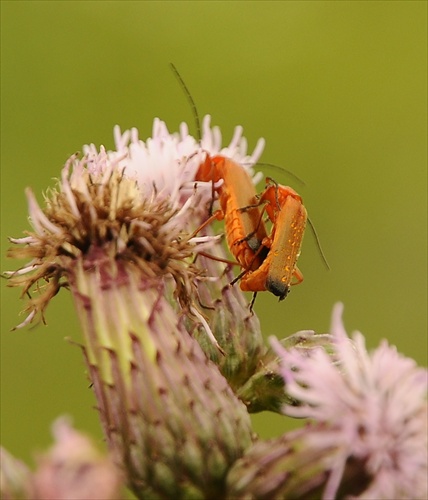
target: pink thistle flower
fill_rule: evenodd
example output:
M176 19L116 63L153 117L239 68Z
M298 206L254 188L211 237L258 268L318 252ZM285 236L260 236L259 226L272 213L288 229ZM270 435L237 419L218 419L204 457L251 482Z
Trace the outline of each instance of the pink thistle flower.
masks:
M64 500L72 498L76 500L113 500L119 498L123 495L123 486L121 473L110 458L101 455L89 438L83 434L73 429L67 418L62 417L56 420L52 426L55 443L47 453L39 454L37 458L37 466L34 472L29 469L21 462L13 457L5 449L0 449L2 470L1 479L1 498L8 499L27 498L49 500Z
M418 367L413 360L402 355L385 340L371 353L367 352L363 335L356 331L350 340L344 328L342 320L343 304L337 304L334 309L331 329L335 361L322 349L311 351L310 356L302 356L298 349L285 350L275 339L271 341L282 361L282 374L285 380L287 393L300 402L300 406L287 406L282 409L289 416L310 418L318 425L324 426L324 430L311 440L311 447L321 449L328 444L338 450L331 465L331 474L324 493L324 498L335 498L348 460L352 458L364 464L365 473L373 479L367 489L361 494L361 498L425 498L427 493L427 370ZM308 440L311 433L308 429Z
M306 426L274 439L256 442L233 467L228 475L229 495L233 498L321 498L325 500L340 498L385 499L426 499L428 492L427 445L427 370L418 367L414 361L400 354L384 340L372 353L367 352L363 335L357 332L349 339L342 322L343 304L337 304L334 309L331 330L331 344L327 350L321 346L305 350L298 346L286 348L276 338L271 338L271 344L280 358L280 372L285 383L285 390L291 401L283 407L283 413L290 416L310 419Z

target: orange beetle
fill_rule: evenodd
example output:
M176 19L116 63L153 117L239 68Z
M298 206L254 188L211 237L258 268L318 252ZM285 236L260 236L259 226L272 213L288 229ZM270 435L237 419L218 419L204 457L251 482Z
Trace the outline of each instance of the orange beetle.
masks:
M207 152L205 159L200 165L195 177L195 181L212 182L214 192L218 192L220 208L199 227L195 234L215 219L224 220L227 243L231 252L239 264L245 270L255 270L260 266L269 251L262 243L267 235L254 185L250 176L244 167L230 159L220 155L210 156ZM171 62L171 67L187 98L193 111L199 139L201 139L201 125L196 105L188 88L176 67ZM218 187L214 186L222 180Z
M213 220L224 220L225 225L226 239L230 250L241 267L245 270L255 270L259 268L268 253L268 249L261 243L268 237L262 217L262 211L256 196L256 191L250 176L243 166L223 156L211 156L207 154L205 160L200 166L194 180L213 183L213 190L217 192L219 197L220 208L202 225L205 226ZM222 180L223 181L218 187L214 186Z
M240 286L242 290L255 292L268 290L282 300L287 296L291 285L297 284L303 281L303 276L296 265L300 252L302 241L307 220L307 212L299 195L289 187L279 185L267 177L267 187L260 197L259 204L265 203L265 209L273 225L270 236L262 240L261 244L269 249L267 256L257 269L252 269L242 275Z

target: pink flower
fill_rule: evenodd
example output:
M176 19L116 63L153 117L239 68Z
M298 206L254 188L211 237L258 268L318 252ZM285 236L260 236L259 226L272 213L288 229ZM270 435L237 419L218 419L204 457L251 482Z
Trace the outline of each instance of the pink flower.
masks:
M331 464L331 472L325 488L323 498L335 498L348 460L355 459L365 464L365 473L372 478L367 489L361 494L361 498L391 499L404 498L427 498L427 370L418 367L413 360L400 354L384 340L372 353L367 352L363 335L359 332L354 333L351 340L345 331L342 320L343 305L339 303L334 307L331 331L334 349L333 358L321 348L304 355L297 349L285 350L275 338L271 338L271 343L282 360L281 372L286 384L286 392L300 402L299 406L286 406L283 410L286 415L312 418L318 430L312 434L311 428L307 428L307 443L312 449L333 448L339 451ZM319 431L321 425L324 431Z

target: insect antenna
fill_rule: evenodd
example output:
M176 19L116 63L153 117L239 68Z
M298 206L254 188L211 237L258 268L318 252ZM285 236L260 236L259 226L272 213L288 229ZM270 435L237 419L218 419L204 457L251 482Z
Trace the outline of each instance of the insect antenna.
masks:
M195 102L187 86L182 77L173 63L170 64L171 69L178 81L191 107L192 111L195 121L197 135L199 143L201 140L201 126L200 119Z
M274 168L285 173L296 180L297 182L303 186L307 185L306 184L300 177L291 171L281 166L274 164L262 162L257 162L256 165L262 167Z
M321 246L320 240L313 224L310 218L308 218L308 222L311 230L316 242L316 244L320 253L322 259L327 270L331 269L329 265L323 250Z

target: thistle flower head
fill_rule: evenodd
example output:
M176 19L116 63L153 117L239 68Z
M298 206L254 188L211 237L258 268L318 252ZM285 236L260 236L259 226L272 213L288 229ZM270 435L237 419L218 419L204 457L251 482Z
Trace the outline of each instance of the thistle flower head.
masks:
M84 147L84 157L79 160L77 154L72 156L64 166L57 188L48 190L45 196L45 207L40 207L32 191L27 189L30 220L33 230L24 238L10 238L11 242L20 246L10 250L9 257L30 259L27 265L17 271L5 273L11 286L23 287L23 295L29 295L34 288L37 296L30 299L27 307L28 317L18 328L32 322L37 314L43 315L48 303L61 287L69 286L75 262L83 256L89 263L106 254L111 258L132 263L150 278L162 276L172 278L176 285L174 296L185 310L190 312L195 290L194 283L201 275L201 270L190 263L190 259L215 241L214 237L193 235L205 215L204 208L213 194L207 183L195 184L194 180L197 169L207 153L228 155L240 161L249 170L261 153L264 144L261 139L253 155L247 156L247 142L242 136L242 127L237 127L230 146L221 148L221 135L217 126L211 129L209 115L203 120L203 136L200 143L188 134L187 126L182 124L179 133L170 134L164 122L154 119L153 136L144 142L139 140L137 128L121 133L119 127L115 127L116 150L107 152L102 146L98 152L94 144Z
M10 256L29 259L28 265L8 275L10 285L22 287L25 294L34 293L28 304L28 317L20 326L27 324L44 311L51 298L63 287L70 288L84 334L83 350L108 446L116 462L122 469L129 485L138 497L200 497L208 491L213 498L223 494L228 469L250 443L252 438L249 416L246 407L235 395L217 366L208 359L201 347L201 324L214 345L232 340L234 380L247 377L256 364L243 355L244 346L250 354L261 351L262 339L256 318L247 319L243 328L238 319L249 314L240 291L226 288L230 280L224 266L201 255L195 263L195 256L207 248L221 258L218 238L208 231L200 235L196 230L206 218L206 207L212 200L212 185L194 182L195 175L206 154L225 154L251 169L262 147L261 141L253 156L246 156L246 142L239 127L229 147L222 150L219 129L211 129L206 117L201 143L190 137L184 124L178 134L170 134L163 122L155 119L152 139L141 142L135 129L122 133L115 128L116 151L110 152L92 145L85 147L83 159L72 156L64 167L58 187L47 192L44 207L39 206L32 192L27 190L32 231L24 238L10 240L18 246L10 250ZM214 335L206 319L203 301L218 315ZM228 311L225 302L234 304L235 310ZM249 325L253 332L245 338Z
M55 443L47 453L41 454L37 457L37 466L34 472L27 468L23 463L16 459L5 450L0 448L1 463L2 467L1 476L1 498L7 499L24 498L57 500L71 498L76 500L115 499L122 495L122 476L109 457L102 456L88 437L73 429L67 418L63 417L56 420L52 426Z
M398 353L396 348L384 341L371 353L367 352L363 335L357 332L349 339L342 322L343 305L337 304L334 309L331 330L333 339L335 361L322 349L312 350L307 357L296 349L286 350L273 338L272 343L282 360L282 372L288 393L301 403L298 407L284 406L284 413L297 417L307 417L313 420L315 426L313 430L307 429L307 443L314 449L332 448L336 450L329 466L331 473L324 494L324 498L335 498L348 465L352 462L360 467L371 480L367 488L361 495L362 498L426 498L427 491L427 370L418 367L413 360Z

